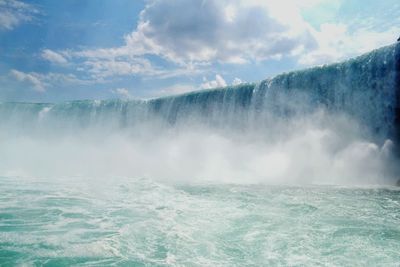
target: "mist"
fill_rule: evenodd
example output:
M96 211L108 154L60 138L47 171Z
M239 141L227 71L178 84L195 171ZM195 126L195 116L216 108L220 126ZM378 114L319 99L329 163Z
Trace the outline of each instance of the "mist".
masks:
M366 134L366 130L350 117L344 114L332 113L322 109L317 109L301 116L283 117L270 115L268 120L238 126L226 125L216 127L197 120L188 120L178 124L166 126L161 120L155 119L149 120L142 124L124 128L112 127L116 123L111 121L103 125L90 125L84 128L79 128L64 121L58 122L58 128L53 124L40 124L35 128L28 128L17 125L4 127L0 137L0 175L8 177L12 176L51 179L69 179L73 177L88 177L100 180L121 177L144 178L171 183L297 184L370 185L393 184L396 178L395 173L396 163L392 152L393 144L390 140L380 143L375 143L371 135ZM39 123L48 109L44 108L39 114Z

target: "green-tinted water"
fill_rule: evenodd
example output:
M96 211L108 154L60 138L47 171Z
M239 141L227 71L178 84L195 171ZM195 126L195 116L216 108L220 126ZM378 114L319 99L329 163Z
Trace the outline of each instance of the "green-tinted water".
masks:
M143 179L123 179L103 180L76 178L51 181L2 177L0 181L0 266L72 266L267 266L400 266L400 193L397 189L365 188L267 186L223 185L166 185Z

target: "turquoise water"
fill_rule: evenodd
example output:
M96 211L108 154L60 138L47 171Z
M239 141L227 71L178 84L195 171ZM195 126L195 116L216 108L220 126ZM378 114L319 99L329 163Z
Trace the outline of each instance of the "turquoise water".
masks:
M400 267L400 188L393 187L400 171L394 143L398 126L395 122L400 72L399 62L400 52L399 45L392 45L342 63L284 74L257 83L149 100L126 101L114 100L73 101L62 103L0 103L0 266L395 266ZM270 185L266 184L304 184L300 186ZM339 187L325 184L348 185ZM154 180L134 177L150 177Z
M288 186L209 184L165 184L146 179L123 178L99 179L83 177L72 177L49 180L33 178L0 177L0 266L209 266L400 266L400 191L396 188L367 188L320 186Z

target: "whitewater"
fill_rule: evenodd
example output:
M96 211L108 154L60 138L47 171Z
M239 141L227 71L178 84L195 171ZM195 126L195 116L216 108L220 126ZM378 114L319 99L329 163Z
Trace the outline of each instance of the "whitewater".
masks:
M102 266L106 265L125 266L400 266L400 192L396 184L400 177L399 160L400 44L395 44L340 63L282 74L260 82L147 100L91 100L56 103L0 103L0 266Z

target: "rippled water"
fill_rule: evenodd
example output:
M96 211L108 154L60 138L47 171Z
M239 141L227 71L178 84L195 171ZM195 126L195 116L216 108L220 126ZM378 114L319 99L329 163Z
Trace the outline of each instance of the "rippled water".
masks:
M163 184L144 179L119 178L104 180L77 177L50 181L46 180L2 177L0 181L0 266L30 265L61 266L80 265L99 266L109 265L128 266L375 266L400 266L400 191L395 188L352 188L321 186L297 187L287 186L235 185L179 185Z

